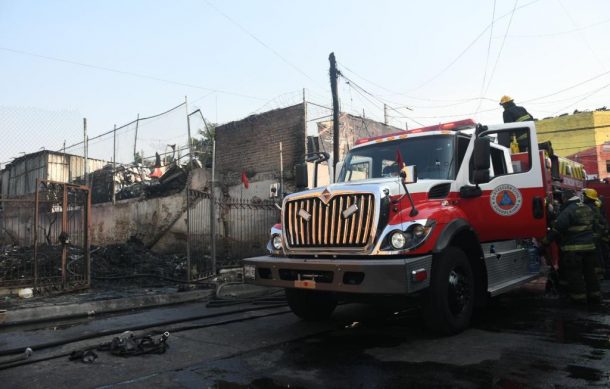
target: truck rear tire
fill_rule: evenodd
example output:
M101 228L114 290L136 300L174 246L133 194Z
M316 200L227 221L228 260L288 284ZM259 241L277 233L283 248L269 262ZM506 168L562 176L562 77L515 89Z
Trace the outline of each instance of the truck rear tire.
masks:
M430 285L424 304L424 319L428 328L437 334L448 335L459 333L469 326L475 303L475 281L470 263L466 255L461 249L454 247L448 247L434 259L432 270Z
M337 305L336 297L332 293L297 289L285 289L288 304L294 314L306 321L319 321L327 319L330 317Z

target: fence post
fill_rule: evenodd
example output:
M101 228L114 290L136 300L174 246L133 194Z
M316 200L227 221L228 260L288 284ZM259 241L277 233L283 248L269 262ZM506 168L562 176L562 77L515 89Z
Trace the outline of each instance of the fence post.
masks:
M115 186L116 166L116 133L117 127L115 123L113 133L113 159L112 180L112 203L115 204L116 202L116 190Z
M84 242L85 246L85 260L87 283L88 288L91 284L90 244L90 239L91 217L91 190L88 186L86 189L87 193L86 206L86 213L85 236Z
M83 126L84 138L83 143L84 165L84 169L83 169L85 184L86 186L88 183L88 145L87 124L87 119L83 117ZM65 149L64 152L65 154Z
M216 243L215 236L216 234L215 229L216 225L215 208L215 147L215 138L212 144L212 180L210 192L210 225L211 245L211 249L212 271L215 276L216 273Z
M34 208L35 206L33 226L34 230L34 289L36 290L38 286L38 228L39 206L39 193L40 179L36 177L35 199Z
M67 211L68 207L68 192L66 184L60 184L63 188L62 214L62 234L64 235L64 239L67 239L69 227L68 222L68 215ZM66 289L67 267L67 256L68 246L66 242L62 241L61 269L62 283L62 289Z

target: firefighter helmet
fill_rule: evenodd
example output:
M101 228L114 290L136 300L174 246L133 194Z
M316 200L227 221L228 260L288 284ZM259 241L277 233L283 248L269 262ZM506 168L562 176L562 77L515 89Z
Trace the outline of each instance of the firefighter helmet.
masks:
M507 95L503 95L501 99L499 104L502 105L512 101L514 100L509 96Z
M591 200L596 201L599 199L598 194L596 190L592 188L586 188L582 190L585 197Z

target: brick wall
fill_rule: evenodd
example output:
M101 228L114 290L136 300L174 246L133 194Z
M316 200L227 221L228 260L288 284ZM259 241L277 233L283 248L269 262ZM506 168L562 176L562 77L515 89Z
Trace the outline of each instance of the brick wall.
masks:
M305 148L304 107L302 103L298 105L266 112L220 126L216 130L216 160L218 173L230 177L246 171L253 176L260 173L276 172L279 177L280 163L279 142L283 143L283 156L285 176L292 177L294 165L304 161Z
M340 124L340 143L339 147L340 161L344 158L346 153L353 147L356 139L400 132L402 129L369 119L344 113L341 113L339 120ZM333 144L332 140L333 134L333 123L332 120L317 123L321 146L321 151L326 151L332 154L333 148Z

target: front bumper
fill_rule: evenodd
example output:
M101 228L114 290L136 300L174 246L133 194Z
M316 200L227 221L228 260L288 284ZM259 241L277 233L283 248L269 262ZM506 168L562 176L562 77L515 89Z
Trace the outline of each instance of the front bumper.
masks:
M393 259L321 259L313 258L292 258L263 256L244 259L243 263L246 282L258 285L287 288L298 288L347 293L372 294L406 294L419 291L429 286L432 261L432 255ZM427 275L425 279L421 280L423 271ZM415 277L416 272L420 277Z

